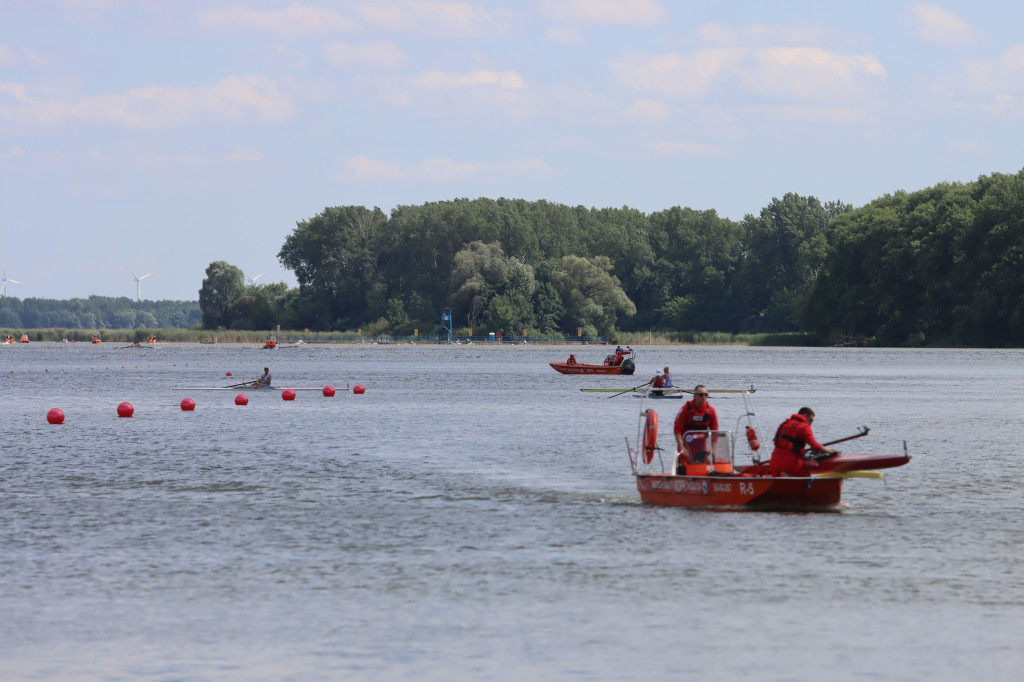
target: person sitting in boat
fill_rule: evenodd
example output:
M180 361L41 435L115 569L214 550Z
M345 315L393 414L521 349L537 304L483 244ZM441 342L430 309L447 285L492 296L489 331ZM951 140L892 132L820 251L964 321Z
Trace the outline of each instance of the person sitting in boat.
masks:
M614 359L612 364L615 366L621 365L623 361L623 350L620 345L616 347Z
M663 372L663 385L665 388L669 388L673 387L672 377L668 366L665 366Z
M809 446L813 450L832 455L838 454L837 450L823 446L815 439L811 426L815 417L814 411L808 407L802 407L798 412L785 421L778 427L774 439L774 447L770 461L770 475L775 477L787 475L805 477L810 475L807 467L803 459L805 448Z
M651 380L652 388L651 394L654 396L660 396L664 395L663 391L658 389L664 388L664 378L662 370L657 370L655 377Z
M697 385L694 390L692 400L686 402L680 410L675 420L673 429L677 445L678 463L680 467L690 464L708 463L710 446L714 443L709 443L707 434L691 433L695 431L718 431L718 421L716 409L708 403L708 391L704 385Z
M269 388L271 384L271 374L268 367L265 367L263 376L258 379L253 385L258 387L265 388Z
M567 361L567 364L572 365L576 365L577 361L574 355L575 354L570 354Z

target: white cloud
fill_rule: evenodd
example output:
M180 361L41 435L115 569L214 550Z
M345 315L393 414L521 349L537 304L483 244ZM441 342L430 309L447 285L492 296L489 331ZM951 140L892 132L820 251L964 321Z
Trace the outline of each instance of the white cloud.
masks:
M923 43L945 48L961 48L975 44L982 39L980 35L971 25L954 14L938 5L919 4L913 7L910 12L911 22L915 28L919 38Z
M246 32L258 31L290 36L355 31L358 27L357 22L331 9L323 7L294 5L280 10L256 10L239 7L226 10L207 10L199 13L199 23L203 28Z
M345 165L349 175L344 180L372 183L382 183L416 181L434 184L451 184L475 180L492 181L518 177L555 176L555 171L545 162L535 159L491 163L473 162L460 162L447 158L428 159L412 165L397 162L377 160L361 155L350 158Z
M720 158L733 152L721 145L705 144L691 141L679 140L659 140L648 144L648 149L656 156L664 158L674 158L678 157L693 158Z
M695 36L699 42L722 47L742 47L747 48L790 45L806 46L824 44L830 40L829 32L819 27L800 25L779 25L753 24L734 27L720 24L708 24L695 30Z
M743 98L753 95L771 100L818 100L847 99L860 96L860 90L871 81L886 77L886 70L873 55L845 55L818 48L775 47L755 50L736 48L702 50L688 55L632 53L610 63L610 69L626 86L633 89L692 99L703 99L713 94L718 98Z
M0 67L12 67L17 65L17 60L14 51L8 46L0 43Z
M379 69L400 69L406 65L407 59L403 51L396 44L389 42L379 42L356 45L336 42L328 45L324 50L324 55L329 64L342 68L369 67Z
M422 73L414 79L413 86L435 90L448 90L467 87L489 86L496 86L503 90L520 90L526 87L524 79L517 73L513 71L499 72L483 70L463 74L447 73L435 70L431 70Z
M993 113L999 113L1005 110L1019 111L1021 99L1024 94L1024 44L1011 47L994 59L977 59L966 62L958 72L938 78L931 83L930 87L933 92L947 99L961 101L966 106L979 106Z
M357 4L351 9L366 23L388 30L408 30L420 32L425 35L436 34L478 37L488 35L503 35L507 32L512 14L504 10L491 12L471 3L419 0L395 0Z
M624 115L628 120L636 122L658 122L664 120L668 117L668 107L663 103L658 101L641 99L632 100Z
M278 91L276 83L258 75L225 78L209 86L189 87L150 86L119 93L108 93L83 97L76 100L44 100L30 95L26 86L12 83L0 84L0 122L15 123L22 125L52 125L70 121L101 125L117 125L132 128L156 128L177 126L199 119L214 119L234 122L254 116L266 122L278 123L292 115L293 106L289 98ZM12 102L5 101L5 93Z
M578 26L568 25L558 25L549 27L545 29L545 35L549 42L557 44L577 44L586 42L584 36Z
M567 23L586 23L620 25L653 25L663 20L668 14L666 9L656 0L540 0L540 13L547 18L555 21Z

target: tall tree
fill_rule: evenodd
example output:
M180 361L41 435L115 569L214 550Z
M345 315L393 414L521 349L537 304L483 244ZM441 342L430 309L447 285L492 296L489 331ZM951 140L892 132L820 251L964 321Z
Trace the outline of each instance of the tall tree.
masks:
M224 261L214 261L208 267L199 294L199 303L202 314L203 326L209 329L232 326L231 311L245 293L244 273L241 269Z

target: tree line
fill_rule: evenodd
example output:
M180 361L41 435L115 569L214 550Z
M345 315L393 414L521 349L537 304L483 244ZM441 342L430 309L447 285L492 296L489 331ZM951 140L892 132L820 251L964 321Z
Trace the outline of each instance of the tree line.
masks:
M862 207L789 193L739 221L723 218L714 211L677 207L649 214L630 208L595 208L511 199L464 199L395 208L390 215L360 206L331 207L294 227L277 256L297 276L298 289L277 285L245 286L241 270L221 260L210 265L199 296L204 326L213 327L360 329L369 334L436 331L441 308L452 308L457 334L502 330L507 334L613 336L616 330L672 332L712 331L732 333L805 332L829 344L1015 346L1024 336L1024 170L1014 175L994 174L969 183L943 183L923 190L886 195Z
M89 296L85 299L76 298L68 300L4 297L0 298L0 328L15 330L52 328L75 329L133 329L188 328L201 324L201 311L197 301L135 301L126 297Z
M1024 333L1024 175L1023 171L884 196L862 207L793 194L774 199L758 213L734 222L710 210L675 207L648 214L632 208L596 208L511 199L465 199L397 207L388 215L377 208L338 205L297 223L277 254L281 263L295 273L298 288L283 283L246 285L241 269L223 260L208 265L197 302L145 302L97 297L67 301L0 299L0 327L128 328L202 326L211 329L263 329L362 330L363 335L437 333L442 308L452 309L456 335L502 330L506 334L612 336L618 331L762 333L801 332L814 334L821 342L890 345L1020 346Z

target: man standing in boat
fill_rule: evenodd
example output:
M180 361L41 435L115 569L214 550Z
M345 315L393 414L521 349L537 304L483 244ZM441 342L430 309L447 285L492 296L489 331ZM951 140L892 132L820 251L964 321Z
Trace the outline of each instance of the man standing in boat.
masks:
M781 424L778 428L774 438L774 448L770 461L770 476L790 475L800 477L806 477L810 475L803 458L805 448L809 446L812 451L817 451L832 455L838 454L837 450L823 446L814 437L811 426L815 417L814 411L808 407L802 407L799 411Z
M708 463L709 446L707 434L686 433L696 431L717 431L719 427L716 410L708 402L708 391L704 385L696 385L693 399L686 402L680 410L674 422L674 431L680 465L703 463Z

